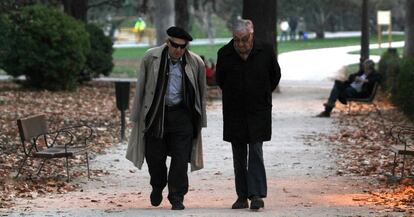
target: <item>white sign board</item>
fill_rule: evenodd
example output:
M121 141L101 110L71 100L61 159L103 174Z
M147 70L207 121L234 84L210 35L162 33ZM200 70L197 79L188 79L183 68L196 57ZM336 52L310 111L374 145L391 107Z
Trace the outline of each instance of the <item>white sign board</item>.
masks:
M391 23L391 11L378 11L377 14L377 24L380 25L390 25Z

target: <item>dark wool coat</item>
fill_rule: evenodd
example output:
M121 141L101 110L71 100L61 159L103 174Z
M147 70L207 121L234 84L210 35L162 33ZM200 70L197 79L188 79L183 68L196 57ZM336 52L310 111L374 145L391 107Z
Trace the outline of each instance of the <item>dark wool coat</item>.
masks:
M223 140L230 142L236 142L247 143L269 141L271 137L272 92L277 86L281 78L280 68L272 45L255 40L250 54L247 60L243 60L235 51L232 40L218 51L218 56L216 68L216 77L217 83L222 90L224 131L223 132Z

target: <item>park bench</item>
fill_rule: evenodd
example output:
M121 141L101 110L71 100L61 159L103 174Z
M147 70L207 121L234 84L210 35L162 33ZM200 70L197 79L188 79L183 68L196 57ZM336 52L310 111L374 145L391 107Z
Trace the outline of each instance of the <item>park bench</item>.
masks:
M67 181L70 181L69 166L69 158L73 158L77 155L85 155L88 175L88 178L90 178L88 151L88 147L87 143L92 137L93 131L91 127L84 125L62 128L56 131L50 132L48 129L45 115L42 114L36 115L25 118L18 119L17 121L24 157L20 163L16 177L17 178L21 172L22 169L26 164L28 158L35 158L43 160L42 161L36 175L39 175L46 161L55 158L66 158L66 163Z
M348 114L351 114L352 108L352 103L360 103L364 104L371 105L373 106L380 117L382 118L382 115L380 109L379 109L377 104L374 102L376 94L377 94L379 85L378 83L375 83L373 89L371 93L368 97L364 98L349 98L347 99L348 109Z
M397 178L395 174L397 166L398 166L400 162L402 166L401 169L401 175L400 179L404 177L407 156L414 156L414 127L402 126L401 126L396 125L391 128L390 133L392 140L393 138L394 145L392 145L390 149L394 154L394 158L392 172L392 176L394 179ZM400 156L401 158L402 156L402 160L398 160Z

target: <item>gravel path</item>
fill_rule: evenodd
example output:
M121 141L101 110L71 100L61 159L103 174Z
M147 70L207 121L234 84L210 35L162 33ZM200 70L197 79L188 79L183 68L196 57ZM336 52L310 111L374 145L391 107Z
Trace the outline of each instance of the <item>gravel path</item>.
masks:
M307 142L306 138L316 133L329 133L337 128L333 119L322 119L312 117L322 109L321 105L329 92L330 83L316 82L312 83L294 82L283 82L280 93L273 93L273 140L264 144L264 155L268 180L268 196L265 200L265 209L257 213L247 210L233 210L229 208L236 197L234 187L231 148L229 144L222 141L222 117L220 100L212 101L208 107L208 127L203 131L204 139L204 147L205 169L190 174L190 190L185 199L186 210L182 211L172 211L166 198L159 207L151 207L149 200L150 188L146 164L142 171L138 170L124 158L126 148L126 144L117 145L104 155L97 156L91 163L92 169L102 169L109 172L108 176L96 177L91 180L75 180L82 185L81 190L62 195L57 195L31 200L19 200L18 205L5 215L14 216L201 216L334 216L397 216L399 214L383 213L380 208L360 203L356 198L364 197L364 186L362 177L344 177L336 175L335 156L326 144L312 143ZM164 199L168 191L164 190Z

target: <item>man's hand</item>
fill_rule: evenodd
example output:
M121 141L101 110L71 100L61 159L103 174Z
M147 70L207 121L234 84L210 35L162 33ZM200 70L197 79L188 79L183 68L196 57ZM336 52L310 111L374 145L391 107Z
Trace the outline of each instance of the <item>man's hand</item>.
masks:
M356 76L355 79L355 81L359 82L363 82L364 83L368 82L368 80L360 77L361 76Z

